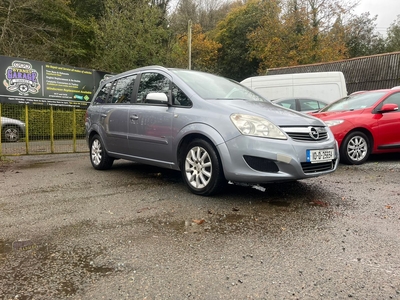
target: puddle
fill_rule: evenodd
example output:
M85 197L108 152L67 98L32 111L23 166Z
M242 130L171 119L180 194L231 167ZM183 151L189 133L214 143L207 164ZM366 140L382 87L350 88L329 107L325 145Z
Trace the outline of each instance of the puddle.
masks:
M51 164L55 164L55 161L41 161L39 162L35 162L27 164L23 164L23 163L15 165L15 168L19 170L28 169L34 169L39 168L46 167Z
M8 242L3 240L0 240L0 257L5 254L11 252L12 248L12 242Z
M118 271L114 266L104 265L100 265L96 263L96 259L103 255L104 249L93 249L81 247L76 247L72 249L59 249L58 245L49 245L45 243L40 243L30 240L24 240L10 241L0 240L0 282L2 282L2 290L3 296L8 296L3 299L32 299L34 295L36 300L42 298L51 299L69 297L75 295L86 282L90 282Z
M252 230L257 227L255 223L258 222L253 218L255 217L238 214L215 214L204 219L200 219L196 220L192 219L182 220L174 220L170 222L162 222L158 220L147 219L140 222L139 223L150 225L157 231L172 231L179 234L194 233L211 233L218 234L239 233L250 229Z

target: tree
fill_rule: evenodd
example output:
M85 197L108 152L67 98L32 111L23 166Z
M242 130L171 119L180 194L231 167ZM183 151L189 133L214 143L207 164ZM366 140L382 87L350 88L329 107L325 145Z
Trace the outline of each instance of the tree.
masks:
M257 70L260 60L255 57L250 57L250 49L248 36L258 25L259 19L261 18L262 12L259 7L258 1L250 1L245 5L239 5L238 3L218 25L214 33L214 39L223 46L219 49L218 62L218 72L223 76L240 81L246 78L257 74Z
M242 2L240 1L218 0L198 0L199 6L198 11L199 19L199 23L202 27L205 32L209 31L214 30L218 23L220 21L225 18L225 17L229 12L232 8Z
M92 56L90 52L92 42L94 35L94 27L91 18L80 19L69 5L69 1L65 0L29 0L25 1L9 0L4 0L0 9L1 34L0 39L0 53L4 55L20 57L31 59L40 60L63 64L70 64L78 66L84 66L90 63Z
M396 51L400 51L400 15L397 15L397 20L393 22L390 26L387 31L387 51L392 52Z
M170 16L170 24L172 31L178 35L181 35L188 32L188 24L190 20L194 24L199 24L198 11L198 4L193 0L180 0L176 9Z
M233 2L228 0L179 0L177 7L170 17L170 24L173 31L178 34L182 34L187 31L189 19L194 24L199 24L205 33L214 29L219 21L223 19L230 10L238 1Z
M83 16L86 18L94 17L96 19L100 19L104 12L104 0L70 0L70 6L78 15L79 16Z
M221 46L220 44L206 37L202 30L201 26L198 24L194 24L192 27L192 43L191 47L192 51L191 56L191 68L195 70L210 72L215 73L216 71L215 67L216 65L218 54L218 50ZM184 34L178 38L178 42L175 46L173 50L172 58L174 62L174 66L182 68L188 68L188 59L189 55L188 50L188 35Z
M137 67L154 64L164 64L166 60L168 41L168 30L166 27L164 11L156 2L150 5L148 0L139 0L135 1L127 0L104 0L105 12L99 23L97 34L97 62L95 68L112 72L120 72Z
M378 33L376 33L376 23L377 16L371 17L369 11L358 16L351 18L348 22L346 26L345 39L346 46L348 50L349 57L355 57L366 56L385 52L385 42L382 36Z
M262 9L265 13L260 20L259 25L249 36L251 43L252 51L251 56L261 60L258 72L264 75L268 68L290 66L342 59L346 57L346 51L344 41L344 37L341 20L341 15L348 11L342 2L335 0L290 0L284 1L271 0L267 1L261 1Z

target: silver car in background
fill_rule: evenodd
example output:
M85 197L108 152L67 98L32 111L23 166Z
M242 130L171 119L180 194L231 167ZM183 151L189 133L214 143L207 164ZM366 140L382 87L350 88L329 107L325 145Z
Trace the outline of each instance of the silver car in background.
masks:
M1 117L1 137L2 141L9 142L16 142L20 140L21 138L25 136L25 127L26 127L25 123L19 120L6 117Z
M235 81L207 73L181 69L169 69L157 66L150 66L129 71L105 80L96 92L87 110L85 123L86 137L90 151L91 166L99 170L109 169L115 159L124 159L180 171L187 186L192 193L200 195L211 195L221 190L227 182L252 184L291 181L325 175L335 171L338 163L338 151L337 144L331 131L321 120L273 104Z

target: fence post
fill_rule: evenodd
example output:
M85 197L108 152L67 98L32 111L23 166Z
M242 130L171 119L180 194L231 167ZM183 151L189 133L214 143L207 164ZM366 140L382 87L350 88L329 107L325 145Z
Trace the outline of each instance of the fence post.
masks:
M54 119L53 110L53 106L50 106L50 136L51 148L51 152L53 155L55 151L54 146Z
M29 154L29 119L28 106L29 105L25 104L25 140L26 154Z
M76 109L77 108L73 107L73 151L75 154L76 150L76 141L77 143L76 138Z

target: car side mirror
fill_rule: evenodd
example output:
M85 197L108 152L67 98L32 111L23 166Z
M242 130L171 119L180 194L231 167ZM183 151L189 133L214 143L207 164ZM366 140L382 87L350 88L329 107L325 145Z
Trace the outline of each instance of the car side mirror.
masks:
M381 112L387 112L396 111L398 110L398 106L397 104L387 103L389 104L384 104L380 110L378 111Z
M164 93L159 92L155 92L153 93L148 93L145 100L145 103L160 104L167 104L168 102L168 98L166 94Z

